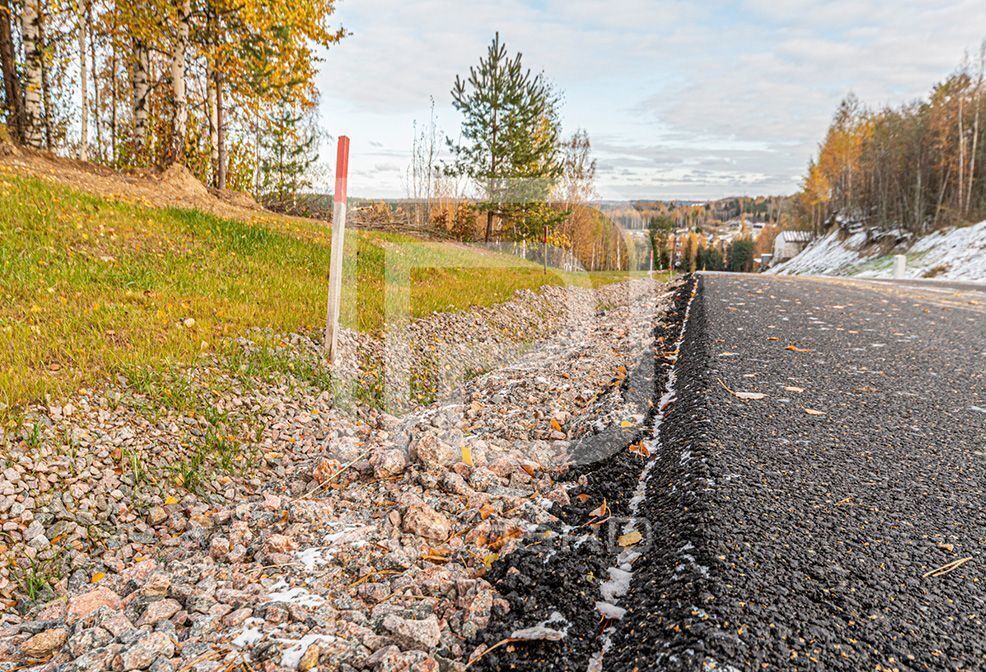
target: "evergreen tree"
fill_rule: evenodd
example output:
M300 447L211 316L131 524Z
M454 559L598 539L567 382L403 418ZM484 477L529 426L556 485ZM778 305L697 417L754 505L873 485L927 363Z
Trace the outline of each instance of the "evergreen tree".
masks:
M318 132L310 112L301 111L288 100L283 100L272 116L260 141L260 192L265 205L279 211L294 212L297 208L297 197L300 192L311 187L311 170L318 158Z
M515 224L515 230L528 228L524 222L531 217L543 218L543 206L562 170L558 156L560 124L557 113L557 97L541 74L535 75L523 67L521 53L509 56L497 33L480 65L471 68L467 80L457 77L452 90L453 106L463 114L462 143L449 143L455 159L450 172L471 178L483 193L482 208L487 211L486 241L493 237L495 217L509 217Z

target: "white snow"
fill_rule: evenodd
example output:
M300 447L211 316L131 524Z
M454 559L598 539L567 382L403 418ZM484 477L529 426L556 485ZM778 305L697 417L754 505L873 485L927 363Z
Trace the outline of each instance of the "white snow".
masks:
M606 602L615 603L619 598L625 596L629 590L631 579L633 575L632 571L611 567L607 569L610 576L610 580L603 583L600 587L601 594Z
M282 652L281 666L290 669L297 669L302 657L311 645L318 642L327 641L334 641L335 637L326 635L312 634L306 634L299 640L278 640L287 647Z
M258 641L263 637L263 633L260 627L265 621L260 618L256 618L250 617L244 623L244 630L231 641L233 645L240 648L252 645Z
M621 620L627 611L623 608L603 601L597 601L595 604L596 610L605 618L613 620Z
M986 220L975 225L941 230L914 241L906 241L887 254L881 254L876 246L866 246L866 232L856 233L840 241L838 231L834 231L817 240L792 259L766 271L770 274L793 275L807 274L849 276L868 278L890 278L893 274L893 258L895 254L905 254L907 258L906 278L920 278L930 276L945 280L986 281Z
M536 640L559 641L567 636L571 624L563 615L556 611L550 614L549 618L541 622L534 626L515 631L511 634L511 638L527 640Z
M310 607L318 607L324 602L324 598L314 594L302 587L291 588L283 579L276 582L267 598L273 602L279 602L295 604Z

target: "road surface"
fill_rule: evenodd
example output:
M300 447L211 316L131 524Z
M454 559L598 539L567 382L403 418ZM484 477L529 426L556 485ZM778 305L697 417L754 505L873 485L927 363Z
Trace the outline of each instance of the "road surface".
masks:
M708 274L702 276L679 363L679 395L664 424L662 469L649 483L644 512L659 537L652 552L637 563L626 616L619 624L603 670L986 670L986 305L973 287L936 288L835 279Z

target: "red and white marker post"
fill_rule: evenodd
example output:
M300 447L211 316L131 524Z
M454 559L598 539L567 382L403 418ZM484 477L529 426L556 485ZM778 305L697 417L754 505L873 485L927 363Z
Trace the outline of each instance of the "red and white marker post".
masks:
M337 159L335 181L330 259L327 319L324 344L330 364L334 364L339 326L342 280L343 254L345 235L349 146L350 142L348 136L339 136L337 146Z

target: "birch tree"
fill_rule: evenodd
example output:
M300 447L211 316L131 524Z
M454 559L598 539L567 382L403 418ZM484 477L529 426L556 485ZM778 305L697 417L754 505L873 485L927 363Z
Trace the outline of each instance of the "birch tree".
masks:
M21 31L24 55L24 106L22 114L22 130L24 142L30 146L39 148L43 145L42 92L42 65L43 55L40 31L41 13L41 0L24 0L21 18Z

